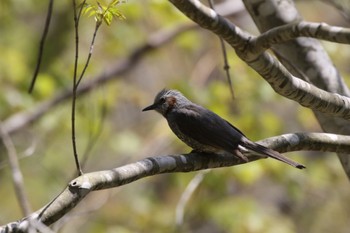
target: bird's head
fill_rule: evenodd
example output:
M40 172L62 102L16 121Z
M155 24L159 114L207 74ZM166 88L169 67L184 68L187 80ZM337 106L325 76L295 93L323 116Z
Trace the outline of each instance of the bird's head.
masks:
M175 90L168 90L164 89L158 93L155 98L153 104L143 109L142 111L154 110L163 115L164 116L166 116L168 112L174 109L174 108L178 108L186 105L187 104L191 103L187 98L182 95L179 91Z

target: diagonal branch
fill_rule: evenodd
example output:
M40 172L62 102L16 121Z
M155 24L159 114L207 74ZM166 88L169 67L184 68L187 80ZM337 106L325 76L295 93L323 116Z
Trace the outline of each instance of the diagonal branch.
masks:
M28 198L28 197L25 191L25 187L22 173L20 167L16 150L15 146L9 134L5 131L3 127L2 122L0 122L0 137L5 148L7 152L8 156L9 163L12 175L12 178L14 186L16 196L22 212L24 216L30 214L31 210L30 204Z
M108 83L110 81L116 80L123 77L122 76L134 68L140 60L150 53L160 48L174 39L181 34L190 30L196 29L195 24L184 24L170 30L162 30L150 36L148 40L134 50L124 59L120 60L111 66L111 68L104 71L93 79L80 84L76 94L80 95L85 94L92 90L98 86ZM34 122L40 118L48 111L64 101L69 100L72 96L72 89L67 89L59 92L51 99L39 104L35 107L27 111L21 112L14 115L4 121L3 126L8 133L10 134L15 132Z
M170 0L177 8L200 26L209 30L221 37L235 49L238 56L250 66L265 79L278 94L295 101L303 106L319 112L326 113L332 116L340 117L349 120L350 118L350 98L328 92L316 87L309 83L297 78L288 72L288 70L273 56L270 53L264 52L260 54L250 50L250 47L255 45L250 42L254 41L254 37L236 26L226 19L219 15L214 11L201 4L198 0Z
M272 47L274 52L278 51L278 57L283 57L281 62L291 69L289 69L291 73L305 79L305 80L322 89L332 93L337 93L344 96L350 96L349 89L328 55L319 41L311 38L302 37L280 44L276 44ZM261 33L268 31L278 26L300 21L302 17L295 6L294 1L284 0L266 0L262 2L257 1L243 0L247 10ZM349 121L342 118L337 117L317 111L313 111L320 125L325 132L350 135ZM337 154L349 179L350 177L350 158L348 154ZM269 17L263 12L268 8ZM341 0L337 2L349 2ZM265 7L261 7L263 3Z
M109 81L116 80L120 78L135 67L141 59L150 53L159 49L163 46L172 41L182 34L191 30L198 29L198 25L191 23L183 24L171 29L163 29L149 36L145 43L137 47L126 56L126 58L120 60L111 66L112 68L107 69L89 81L80 84L77 93L79 95L87 93L98 86L108 83ZM18 113L5 120L3 126L9 134L13 133L34 122L42 117L45 113L59 104L71 98L72 96L72 90L65 89L59 92L51 99L44 102L40 103L35 107L27 111ZM219 5L218 8L225 10L224 14L230 16L234 15L242 11L243 7L238 7L232 10L228 11L226 6Z
M87 173L71 181L62 193L57 196L54 200L41 209L35 212L23 219L0 227L0 232L27 232L28 228L38 223L40 224L49 225L55 222L71 210L92 191L107 189L121 186L149 176L166 173L189 172L212 168L227 167L246 163L237 157L221 155L191 153L184 155L173 155L149 157L139 161L109 170ZM341 153L350 151L350 136L339 135L320 133L297 133L293 134L288 134L263 140L258 142L280 152L286 151L305 150L311 150L328 151ZM249 162L263 158L256 156L249 156Z

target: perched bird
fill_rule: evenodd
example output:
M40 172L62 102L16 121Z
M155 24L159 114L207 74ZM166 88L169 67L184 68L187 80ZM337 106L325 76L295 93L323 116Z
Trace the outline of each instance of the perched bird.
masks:
M171 129L177 136L180 139L197 152L221 154L228 154L239 157L247 162L247 157L241 152L252 152L264 157L270 157L278 160L300 169L306 168L305 166L289 159L277 152L273 150L251 141L238 129L228 122L213 112L205 108L190 101L178 91L174 90L168 90L164 89L157 94L153 104L143 109L142 111L154 110L163 115L166 119Z

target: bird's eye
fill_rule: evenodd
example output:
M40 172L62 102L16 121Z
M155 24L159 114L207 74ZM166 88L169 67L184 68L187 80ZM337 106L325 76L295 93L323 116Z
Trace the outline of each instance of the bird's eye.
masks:
M160 99L160 103L165 103L166 99L165 97L161 97Z

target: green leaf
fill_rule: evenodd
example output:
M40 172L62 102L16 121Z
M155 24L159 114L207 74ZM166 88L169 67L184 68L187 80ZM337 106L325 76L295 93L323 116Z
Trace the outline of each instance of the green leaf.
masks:
M122 20L125 20L126 18L122 13L115 8L112 8L109 10L113 15L114 16Z
M93 12L89 12L91 13L87 16L90 17L94 15L96 15L96 11L91 11Z
M111 2L110 5L111 6L113 7L119 4L120 1L119 0L115 0Z
M96 11L95 6L93 6L89 4L85 4L84 8L83 6L82 14L85 15L89 13L90 11L90 16L91 14L90 10L91 12L93 10L92 14L93 13L94 14L95 9Z
M113 14L111 12L107 11L106 11L103 18L105 22L109 27L113 19Z
M85 14L90 14L87 16L94 16L96 22L99 23L104 22L109 26L110 26L114 18L116 18L120 20L125 20L126 18L115 6L121 3L125 3L126 1L117 0L113 0L108 6L105 6L101 4L101 3L97 1L97 5L94 6L86 3L84 6L82 13Z

